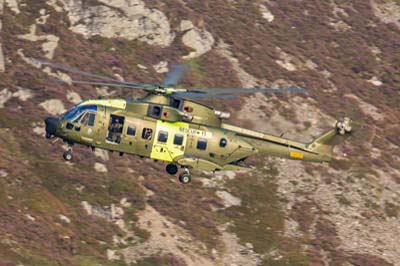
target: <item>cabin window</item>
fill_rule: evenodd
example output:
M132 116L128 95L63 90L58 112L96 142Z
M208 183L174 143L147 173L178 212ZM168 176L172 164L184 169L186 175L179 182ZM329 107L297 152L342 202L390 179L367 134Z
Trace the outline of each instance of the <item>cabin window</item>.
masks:
M148 114L148 116L155 118L160 118L161 116L162 110L162 106L160 105L149 105Z
M220 144L220 147L224 148L224 146L225 148L228 142L225 138L222 138L220 141L219 146Z
M114 115L110 115L109 128L107 129L111 132L116 133L122 133L122 131L124 123L125 118L121 116Z
M158 135L158 140L159 142L163 142L163 143L167 142L168 138L168 132L164 131L160 131Z
M152 139L153 131L151 128L144 128L142 132L142 138L147 140L151 140Z
M128 125L127 131L127 135L134 136L136 135L136 126L134 126L130 125L129 127Z
M207 140L205 139L199 139L197 143L197 149L202 150L206 150L207 146Z
M183 144L184 136L180 134L176 134L174 137L174 145L181 145Z
M114 115L110 115L110 118L108 130L108 134L106 140L110 142L119 144L121 140L121 135L123 130L125 117Z

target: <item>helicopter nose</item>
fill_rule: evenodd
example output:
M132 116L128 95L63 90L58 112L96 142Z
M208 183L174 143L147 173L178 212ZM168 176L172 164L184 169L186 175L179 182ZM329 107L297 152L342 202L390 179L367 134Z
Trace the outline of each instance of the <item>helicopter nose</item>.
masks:
M47 117L45 120L45 124L46 138L50 138L56 135L57 128L59 120L55 117Z

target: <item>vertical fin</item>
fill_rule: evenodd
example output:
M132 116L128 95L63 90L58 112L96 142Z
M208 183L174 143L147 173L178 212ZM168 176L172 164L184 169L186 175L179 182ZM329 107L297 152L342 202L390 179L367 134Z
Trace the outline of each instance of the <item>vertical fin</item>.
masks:
M328 155L330 158L332 155L333 149L335 145L342 143L346 139L353 133L355 125L353 121L349 117L344 117L343 119L336 121L334 128L326 132L317 138L307 145L307 149L318 153Z

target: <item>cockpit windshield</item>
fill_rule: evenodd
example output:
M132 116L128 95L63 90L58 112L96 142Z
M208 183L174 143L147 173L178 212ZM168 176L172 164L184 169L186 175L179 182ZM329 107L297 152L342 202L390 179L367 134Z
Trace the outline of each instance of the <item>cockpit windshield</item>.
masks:
M61 116L61 118L69 121L74 122L78 120L82 114L86 112L87 111L93 112L97 112L97 106L95 105L76 105Z

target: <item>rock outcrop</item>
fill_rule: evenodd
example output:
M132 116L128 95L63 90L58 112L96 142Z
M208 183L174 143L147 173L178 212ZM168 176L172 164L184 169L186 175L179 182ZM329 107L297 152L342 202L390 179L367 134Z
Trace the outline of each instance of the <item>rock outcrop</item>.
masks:
M154 9L146 8L144 2L140 0L134 0L130 1L122 0L112 0L108 1L102 0L97 1L96 5L90 5L81 0L65 0L64 8L67 10L71 24L70 28L73 32L81 34L88 38L92 36L99 35L108 38L118 37L125 38L129 40L139 40L154 45L167 46L173 42L175 36L171 31L169 22L167 18L161 11Z
M26 101L34 96L30 89L24 89L19 87L17 91L13 92L6 88L1 91L0 92L0 108L4 108L5 103L14 97L19 99L21 101Z
M47 100L41 103L40 106L44 108L48 113L55 116L64 113L66 110L62 101L58 99L49 99L51 100Z
M0 73L5 71L5 63L3 51L2 44L0 41ZM0 16L4 15L3 14L4 2L4 0L0 0ZM2 21L0 18L0 33L1 35L2 27Z
M275 18L271 11L270 11L266 5L260 4L259 7L261 13L263 18L267 20L268 22L272 22L274 19Z
M10 9L17 15L20 14L19 3L19 1L17 0L5 0L5 2ZM2 0L1 2L0 0L0 4L3 5L4 0Z
M38 25L34 24L30 27L30 32L27 34L22 35L18 36L21 40L22 39L34 42L40 41L44 41L42 45L42 49L48 59L52 59L53 57L59 41L59 37L50 34L48 35L36 35L37 26Z
M182 42L188 47L194 50L187 55L182 58L189 59L201 56L202 55L211 50L213 46L215 41L213 36L209 32L204 29L196 28L191 21L183 20L180 27L181 31L186 31L182 38Z

